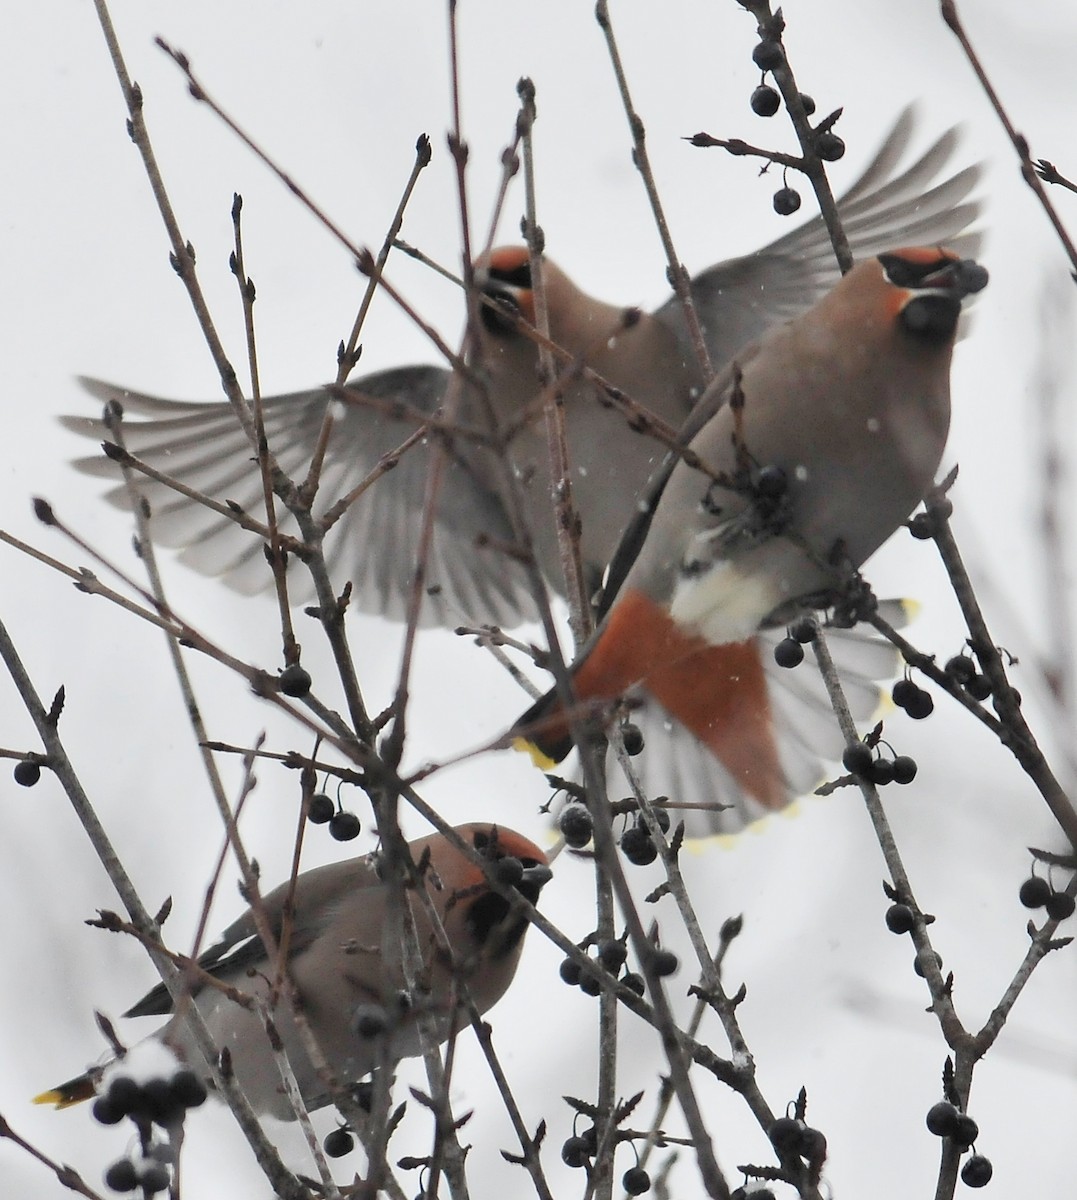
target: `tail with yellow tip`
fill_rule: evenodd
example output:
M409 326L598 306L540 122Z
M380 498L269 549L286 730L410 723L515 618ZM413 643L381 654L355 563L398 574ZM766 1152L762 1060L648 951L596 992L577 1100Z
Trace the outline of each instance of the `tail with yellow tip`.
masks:
M52 1104L58 1110L67 1108L93 1098L96 1093L93 1078L88 1074L83 1074L33 1097L33 1104Z

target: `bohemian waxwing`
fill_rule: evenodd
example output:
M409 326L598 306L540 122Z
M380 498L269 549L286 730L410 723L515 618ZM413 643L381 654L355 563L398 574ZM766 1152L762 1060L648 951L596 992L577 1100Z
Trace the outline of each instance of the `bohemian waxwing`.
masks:
M342 1084L350 1084L375 1068L421 1052L418 1018L427 1018L441 1041L449 1035L455 1007L469 997L483 1013L507 991L518 965L527 923L488 882L483 872L439 833L409 843L410 857L418 869L415 886L405 891L423 962L412 989L406 987L402 957L385 916L389 889L379 876L377 854L319 867L297 877L288 952L289 972L312 1032ZM196 979L191 992L217 1047L230 1049L235 1075L256 1112L294 1120L260 1016ZM551 875L543 851L519 834L495 825L466 824L455 831L485 859L496 876L533 904ZM250 909L197 962L215 978L264 1000L276 970L258 935ZM282 1001L273 1015L305 1102L312 1110L330 1101ZM105 1067L98 1067L35 1098L62 1108L92 1097ZM167 1043L184 1061L206 1069L180 1013L152 1036ZM124 1015L130 1017L169 1014L173 1001L160 984ZM262 901L275 939L280 940L289 888L286 882ZM423 886L449 941L447 950L415 891Z
M894 250L861 262L809 311L739 352L686 425L683 436L700 467L671 451L610 567L605 618L571 670L573 691L580 702L606 702L642 691L720 763L728 786L711 799L741 803L741 817L784 807L821 777L818 691L797 692L813 668L780 672L795 681L784 689L774 687L775 668L758 634L835 603L853 573L903 522L933 484L950 425L949 370L963 300L988 282L982 266L938 247ZM567 716L553 691L526 712L514 729L542 767L563 759L573 745ZM840 756L841 740L833 717L830 743Z
M537 613L521 563L491 547L518 541L500 494L500 470L475 443L459 436L450 444L448 472L438 505L422 623L492 622L511 627ZM542 266L552 339L675 429L681 427L705 384L676 299L626 325L625 310L585 295L548 259ZM975 165L935 183L948 168L959 138L953 128L902 172L898 169L912 138L916 120L907 109L863 174L839 202L854 256L865 257L895 244L945 242L971 256L979 239L967 229L980 213L978 203L965 200L980 176ZM818 217L752 255L718 263L691 283L712 364L719 371L743 345L813 305L839 277L826 231ZM175 403L87 379L87 389L102 400L119 399L130 417L123 434L131 452L191 487L259 515L262 489L247 440L226 403ZM582 558L589 582L595 587L665 446L632 430L622 414L604 404L592 384L569 381L564 394L575 502L582 519ZM339 587L349 578L360 610L398 618L404 614L418 544L429 449L424 443L404 454L396 466L352 504L325 544ZM432 414L443 398L450 375L436 367L410 366L373 374L348 385L357 402L340 407L326 457L316 512L322 512L353 488L415 429L393 406ZM142 479L140 486L152 505L154 538L183 550L181 560L247 594L272 586L260 539L161 484ZM515 420L537 393L535 344L502 315L484 306L475 369L483 374L498 420ZM551 589L563 589L550 493L548 449L540 411L510 447L540 567ZM321 389L265 400L267 439L284 471L296 476L307 469L329 396ZM509 246L493 252L478 272L484 291L513 305L532 324L535 308L526 250ZM464 425L483 429L483 406L465 385L456 417ZM99 440L110 436L101 420L65 416L66 427ZM115 477L116 464L98 455L76 462L83 471ZM121 486L108 496L123 507L128 497Z

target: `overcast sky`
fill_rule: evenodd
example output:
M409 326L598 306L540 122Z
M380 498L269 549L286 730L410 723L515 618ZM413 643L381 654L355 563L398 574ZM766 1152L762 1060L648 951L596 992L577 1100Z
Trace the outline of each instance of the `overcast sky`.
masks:
M375 4L118 0L113 13L184 235L195 245L203 285L234 362L243 362L242 318L228 266L233 192L242 192L248 273L255 277L262 388L277 393L331 379L363 285L340 246L185 89L179 73L151 43L158 33L189 54L200 79L358 244L379 245L424 131L435 151L406 216L404 236L438 260L457 265L460 240L452 166L444 144L450 119L445 6L426 0ZM96 408L73 380L81 372L182 399L217 397L216 374L175 274L90 3L19 5L1 84L0 150L7 180L0 226L6 435L0 455L0 526L72 563L87 561L30 516L29 496L45 494L89 542L133 571L129 525L67 461L88 448L53 418ZM1067 377L1073 324L1064 260L964 59L931 4L791 2L786 45L800 84L825 112L842 104L847 157L831 171L838 189L856 176L904 104L920 101L923 146L954 122L965 122L964 159L985 162L987 288L954 365L954 419L947 464L960 463L955 522L999 640L1023 660L1013 676L1049 749L1058 716L1039 702L1038 654L1057 654L1058 614L1049 613L1039 518L1042 439L1073 446L1072 388L1056 425L1044 432L1039 402L1044 354ZM856 797L803 801L798 816L685 861L693 891L712 924L743 910L747 930L728 967L750 990L742 1015L768 1097L776 1107L808 1085L812 1118L829 1136L834 1196L898 1200L933 1195L938 1146L921 1122L936 1097L944 1050L908 945L883 929L882 860ZM187 946L221 836L159 634L0 546L0 610L46 702L61 683L68 689L62 731L85 784L150 908L173 896L172 943ZM665 264L637 173L605 48L588 3L460 3L463 120L474 227L484 232L517 106L515 82L528 74L537 86L538 207L550 255L603 300L654 307L666 297ZM28 1107L28 1096L77 1071L101 1051L92 1009L116 1016L154 981L138 949L81 923L116 900L54 779L24 792L0 766L0 889L5 970L0 973L0 1111L19 1131L96 1183L127 1135L96 1126L85 1109L59 1114ZM900 844L956 986L960 1013L978 1027L1000 995L1027 945L1016 890L1028 868L1026 845L1056 844L1043 804L1009 757L943 696L931 721L887 725L922 766L915 786L887 796ZM770 209L776 182L751 164L682 141L697 130L793 149L788 125L751 115L753 21L731 0L611 6L678 253L692 270L765 244L793 227ZM972 1105L1001 1195L1061 1195L1074 1178L1068 1130L1077 1094L1074 951L1064 951L1042 967L975 1083ZM496 1034L532 1121L549 1120L548 1166L560 1195L582 1186L582 1175L563 1177L557 1149L572 1123L560 1095L592 1096L593 1003L556 981L557 952L532 936L518 985L494 1013ZM1033 150L1071 174L1075 8L1057 0L1029 20L1020 6L985 0L966 5L970 32ZM515 717L523 696L495 665L445 632L420 638L409 761L417 763L481 744ZM494 818L541 837L544 784L523 757L502 752L442 773L423 793L453 820ZM186 618L241 657L272 670L279 666L279 625L269 598L241 600L164 556L170 597ZM900 534L868 571L880 594L915 594L924 604L912 638L944 659L961 648L960 622L931 549ZM189 1195L258 1194L258 1173L227 1122L201 1110L190 1122ZM471 1108L473 1195L482 1200L521 1186L498 1152L512 1134L469 1050L457 1104ZM307 748L224 671L196 662L195 675L211 736L248 745L264 727L278 748ZM243 831L271 883L288 871L298 786L294 776L264 768ZM382 296L364 329L363 370L438 359L434 346ZM388 277L454 345L462 327L459 293L419 265L396 255ZM351 636L373 710L388 702L397 667L398 631L374 618L355 618ZM766 1156L762 1135L730 1095L703 1087L720 1161L727 1167ZM574 937L586 934L587 871L565 862L543 905ZM8 1143L0 1143L0 1181L11 1200L59 1196L63 1189ZM651 1040L626 1018L633 1041L621 1093L654 1086L658 1060ZM15 693L0 679L0 747L38 748ZM300 617L305 666L329 679L317 629ZM498 240L516 241L523 189L512 190ZM232 887L222 889L212 926L220 929L241 905ZM341 846L315 837L308 862L342 856ZM1056 190L1059 211L1077 229L1077 197ZM1059 501L1072 529L1073 493L1067 476ZM676 1194L694 1195L687 1171ZM301 1163L297 1138L280 1134ZM641 895L658 878L641 871Z

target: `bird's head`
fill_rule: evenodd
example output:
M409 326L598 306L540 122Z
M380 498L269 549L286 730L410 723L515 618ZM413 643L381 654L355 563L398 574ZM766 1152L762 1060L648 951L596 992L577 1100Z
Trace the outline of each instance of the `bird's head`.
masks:
M866 265L874 274L885 295L884 305L888 316L896 319L901 330L910 337L930 345L948 344L954 340L964 299L984 289L988 281L987 269L970 259L963 259L953 252L939 247L917 247L901 249L881 254Z
M527 246L514 245L496 248L476 264L476 279L484 296L494 304L482 303L479 314L484 330L495 338L509 337L517 333L513 315L518 315L534 326L536 317L531 267Z
M431 843L431 865L441 879L447 923L462 922L473 948L485 961L495 963L512 959L517 955L528 924L526 916L515 909L506 892L514 891L533 905L552 874L543 851L525 837L507 828L490 824L470 824L456 830L488 865L485 872L444 839ZM501 887L491 887L491 875Z

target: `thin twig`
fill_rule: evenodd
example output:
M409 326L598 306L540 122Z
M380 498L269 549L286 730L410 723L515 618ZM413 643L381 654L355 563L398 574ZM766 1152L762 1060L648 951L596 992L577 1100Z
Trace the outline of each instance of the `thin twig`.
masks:
M609 15L608 0L598 0L595 11L596 19L604 35L633 141L633 161L641 175L666 257L668 280L682 307L690 341L699 364L704 385L715 375L691 292L691 279L685 266L678 257L660 198L647 151L645 126L634 106Z
M1049 197L1032 158L1027 138L1016 130L967 35L958 15L955 0L941 0L940 7L942 18L957 38L974 72L1005 130L1020 160L1022 177L1038 198L1070 261L1073 277L1077 282L1077 249Z

